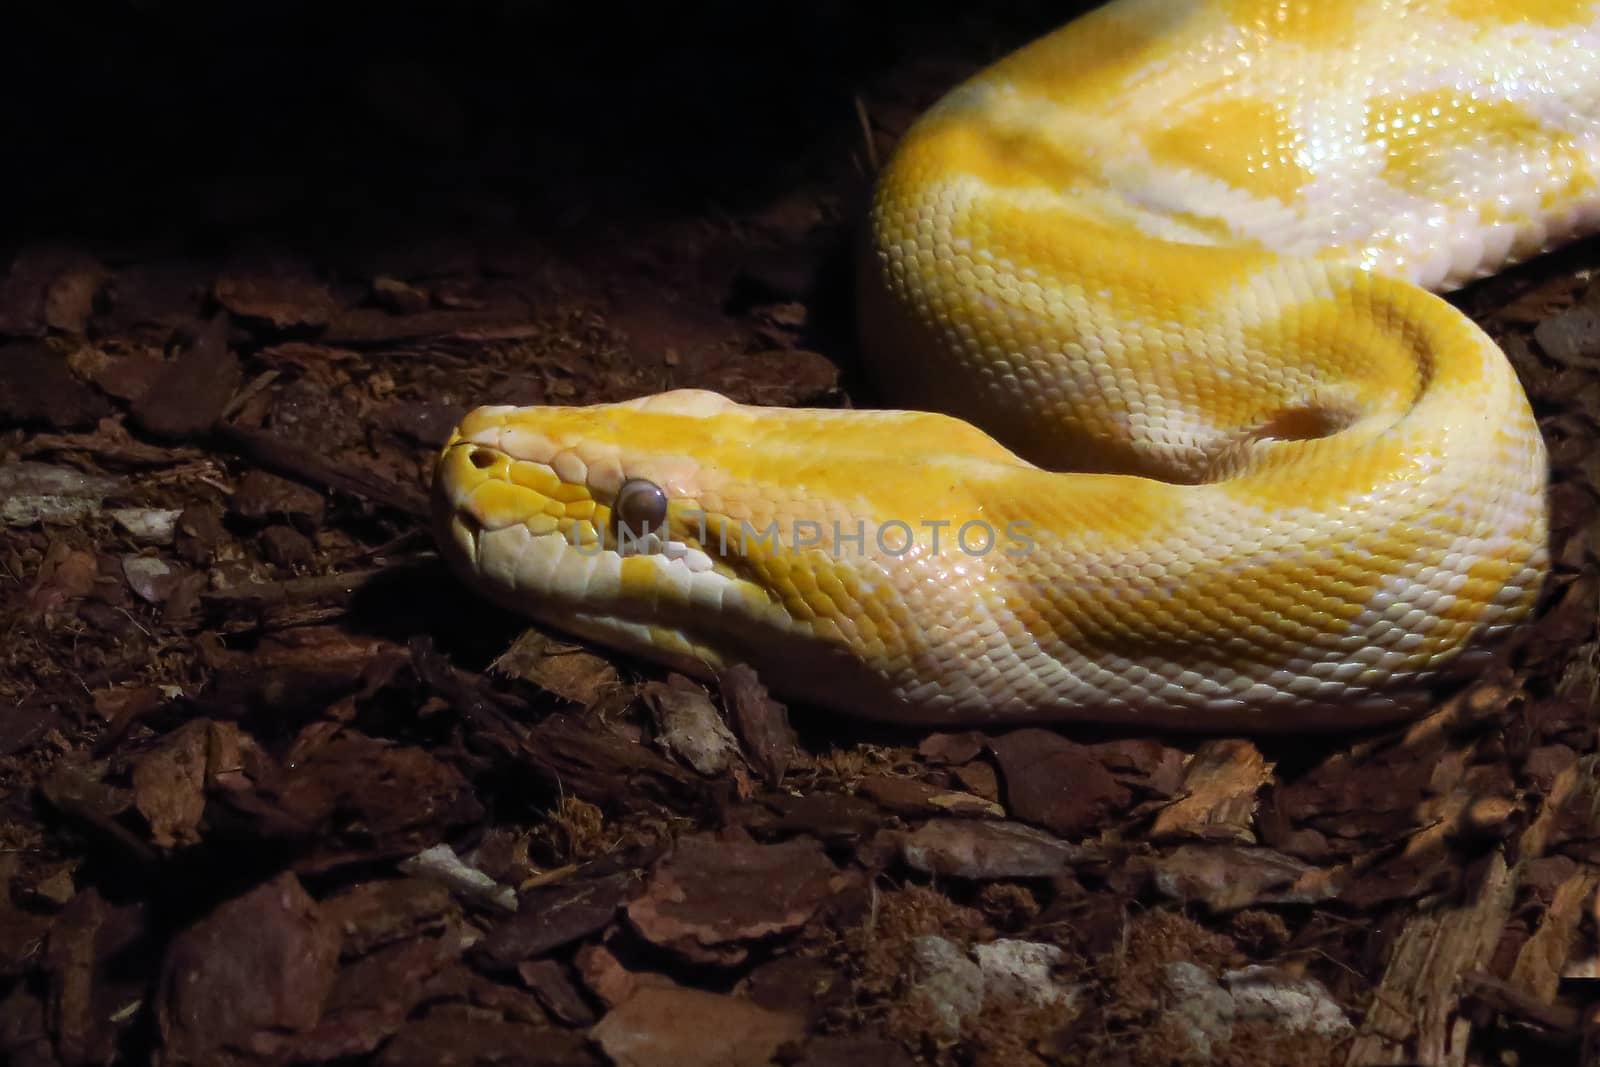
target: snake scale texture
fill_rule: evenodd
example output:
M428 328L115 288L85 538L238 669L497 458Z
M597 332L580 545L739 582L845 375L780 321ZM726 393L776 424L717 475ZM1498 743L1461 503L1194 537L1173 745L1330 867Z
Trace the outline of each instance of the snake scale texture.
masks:
M1436 294L1596 229L1600 214L1600 4L1563 0L1115 0L1017 52L953 90L910 129L879 176L857 277L861 351L899 412L746 407L689 389L613 405L477 409L462 422L436 467L439 542L457 572L489 598L565 630L703 676L742 660L787 696L877 719L935 724L1080 720L1199 729L1304 730L1380 722L1417 713L1436 681L1471 667L1531 610L1546 568L1546 456L1527 398L1497 345Z

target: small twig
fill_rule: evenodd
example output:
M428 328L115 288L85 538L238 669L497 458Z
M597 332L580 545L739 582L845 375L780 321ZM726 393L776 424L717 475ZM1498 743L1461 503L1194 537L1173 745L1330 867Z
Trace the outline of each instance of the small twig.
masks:
M330 599L348 599L375 578L393 568L382 567L330 575L288 579L272 582L250 583L223 590L202 592L201 597L207 603L273 605Z
M863 140L869 170L872 174L876 174L880 168L880 163L877 153L870 118L861 95L854 95L853 103Z
M256 377L236 393L224 408L220 418L224 422L243 408L246 403L273 383L281 374L276 370L267 370Z
M268 432L220 422L217 428L219 436L235 445L242 454L266 467L313 485L340 490L420 518L428 517L430 507L424 494L405 485L329 458L311 449L294 443Z
M1553 1032L1565 1040L1578 1040L1582 1021L1581 1012L1574 1006L1545 1002L1492 975L1479 971L1464 974L1461 979L1464 995L1498 1012L1539 1028Z

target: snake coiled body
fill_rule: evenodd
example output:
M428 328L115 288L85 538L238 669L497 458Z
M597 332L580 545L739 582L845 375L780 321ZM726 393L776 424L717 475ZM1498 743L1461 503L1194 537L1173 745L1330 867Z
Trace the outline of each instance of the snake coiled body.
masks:
M753 408L690 389L611 406L479 409L464 421L441 458L434 485L442 546L459 573L490 597L559 627L703 675L735 660L753 663L780 692L874 718L939 723L1035 719L1266 729L1333 727L1400 717L1421 708L1427 689L1529 614L1545 570L1545 452L1527 400L1503 354L1471 320L1428 290L1446 290L1597 228L1600 206L1600 5L1549 0L1118 0L1017 52L951 93L907 132L877 182L857 284L863 355L894 402L919 411L853 412Z

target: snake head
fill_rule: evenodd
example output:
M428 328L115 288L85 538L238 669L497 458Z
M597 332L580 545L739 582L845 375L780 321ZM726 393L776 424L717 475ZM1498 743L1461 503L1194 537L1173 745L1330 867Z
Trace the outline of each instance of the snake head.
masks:
M912 665L927 608L922 593L952 596L985 578L988 560L952 547L961 523L984 513L983 471L1027 466L986 435L959 421L937 414L754 408L706 391L682 390L621 403L578 407L482 407L465 417L438 459L433 488L437 540L454 570L476 590L519 614L705 678L731 661L751 662L783 688L803 693L825 679L859 695L862 703L888 700L883 665ZM943 521L946 544L932 550L924 523ZM980 534L966 530L968 548Z

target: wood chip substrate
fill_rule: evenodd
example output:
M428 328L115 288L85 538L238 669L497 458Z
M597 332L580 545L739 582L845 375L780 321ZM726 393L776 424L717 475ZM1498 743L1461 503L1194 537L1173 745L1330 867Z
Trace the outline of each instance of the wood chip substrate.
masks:
M127 1064L936 1065L1600 1065L1600 561L1600 242L1579 243L1450 297L1504 346L1530 394L1550 449L1553 571L1536 614L1488 674L1439 694L1430 715L1396 729L1316 736L1177 736L1080 729L892 730L786 704L744 667L706 685L524 623L468 593L438 562L425 515L431 460L457 417L481 403L592 403L693 386L764 405L872 406L850 337L850 250L874 169L913 117L956 80L1070 15L1072 4L695 5L189 5L151 0L87 8L26 2L5 32L0 347L0 1061L27 1067Z

